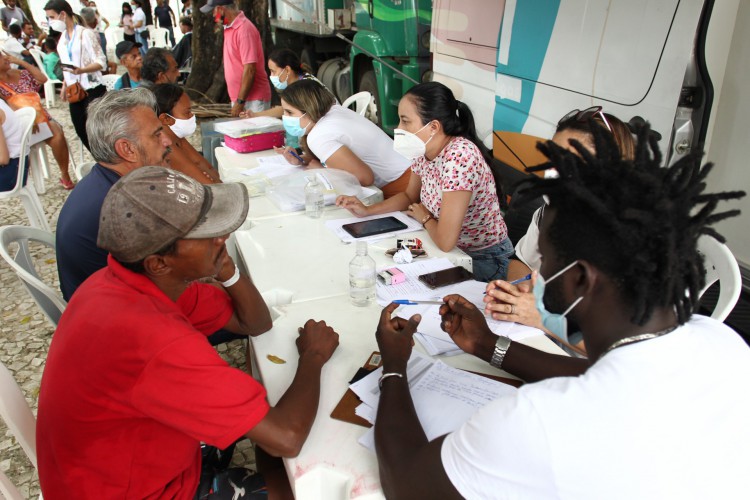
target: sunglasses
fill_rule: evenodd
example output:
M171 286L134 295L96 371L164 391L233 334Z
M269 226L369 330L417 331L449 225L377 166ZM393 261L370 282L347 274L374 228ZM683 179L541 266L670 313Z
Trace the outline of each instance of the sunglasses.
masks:
M558 122L558 126L570 120L574 120L580 122L586 122L598 115L610 133L613 133L612 129L607 120L603 112L601 106L595 106L582 110L572 110L561 118Z

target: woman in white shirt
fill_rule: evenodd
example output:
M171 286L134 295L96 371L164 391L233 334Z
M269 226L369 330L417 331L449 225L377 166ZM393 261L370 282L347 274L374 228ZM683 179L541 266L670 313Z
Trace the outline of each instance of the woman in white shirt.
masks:
M4 100L0 100L0 191L10 191L15 187L17 179L20 153L21 147L21 140L23 133L22 127L13 110L8 106ZM24 173L24 185L28 175L28 171Z
M69 108L72 121L77 134L81 139L84 145L88 149L89 145L86 127L87 107L91 101L101 96L107 91L101 80L102 72L106 67L106 58L100 44L98 32L76 24L70 4L64 0L49 0L44 8L49 21L50 28L62 34L58 42L57 49L64 75L64 82L61 94L61 100L67 100L66 89L78 83L86 91L87 95L84 99L74 103L69 103Z
M393 150L393 140L370 120L337 104L333 95L315 80L298 80L280 92L284 126L287 134L298 137L303 150L301 160L293 155L291 148L279 149L290 164L341 169L353 174L363 186L374 184L382 190L386 198L404 190L409 180L409 161Z

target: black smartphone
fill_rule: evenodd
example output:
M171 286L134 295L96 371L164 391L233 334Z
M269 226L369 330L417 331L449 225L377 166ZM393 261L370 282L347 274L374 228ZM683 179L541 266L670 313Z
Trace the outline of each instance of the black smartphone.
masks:
M75 70L77 67L73 65L64 63L61 63L61 67L67 69L71 70Z
M433 289L473 279L474 278L473 274L464 268L459 266L418 276L418 279L430 288Z
M392 216L353 223L343 225L342 228L354 238L361 238L405 229L409 226Z

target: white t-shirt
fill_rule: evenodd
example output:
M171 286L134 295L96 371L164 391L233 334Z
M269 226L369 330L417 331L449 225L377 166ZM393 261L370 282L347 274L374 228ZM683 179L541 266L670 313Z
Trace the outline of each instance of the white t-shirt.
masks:
M138 34L147 29L146 22L146 16L141 7L137 7L134 13L132 18L132 22L133 26L137 26L138 22L142 22L141 26L134 29Z
M465 498L559 499L718 499L747 498L750 491L750 395L750 349L733 330L710 318L694 316L687 324L665 336L617 348L605 355L582 376L555 378L523 386L516 395L497 400L477 412L462 428L446 437L442 447L442 463L452 483Z
M23 57L22 52L27 49L19 42L19 40L11 36L3 42L3 51L10 55L20 59Z
M375 180L375 185L379 188L397 179L409 168L410 162L393 150L393 140L375 124L366 118L335 103L326 115L322 117L308 134L307 143L311 151L324 163L342 146L346 146L359 158L372 169Z
M22 134L23 136L23 130L19 119L15 116L15 112L11 109L3 99L0 99L0 109L5 115L5 120L2 125L2 130L8 149L10 159L20 157Z
M533 270L539 270L541 267L541 254L539 248L539 224L543 211L544 205L534 212L530 223L526 233L518 242L515 247L515 251L516 257Z

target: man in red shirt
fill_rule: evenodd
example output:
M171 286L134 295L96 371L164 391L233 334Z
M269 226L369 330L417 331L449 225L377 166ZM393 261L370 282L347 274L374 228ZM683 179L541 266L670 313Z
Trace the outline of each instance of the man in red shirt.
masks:
M204 338L221 327L248 335L254 322L271 322L269 312L248 276L242 275L226 252L226 237L244 222L248 208L248 194L243 184L220 184L205 186L178 172L161 167L142 167L121 178L110 190L101 209L98 245L109 252L108 266L92 275L76 292L63 315L51 345L40 390L37 430L37 447L40 483L45 499L159 498L194 499L201 474L201 442L223 449L245 436L274 456L296 456L307 437L317 411L321 369L338 345L338 335L323 322L308 321L300 331L298 373L276 407L269 407L263 387L249 375L226 364ZM229 499L244 488L248 499L264 482L256 475L240 485L237 476L227 482ZM220 286L202 282L214 277Z
M209 0L200 10L206 14L212 12L216 21L224 26L223 61L228 93L233 105L231 112L232 116L239 116L240 112L247 110L255 112L263 111L270 108L271 93L268 76L265 70L265 58L259 31L238 7L234 0Z

